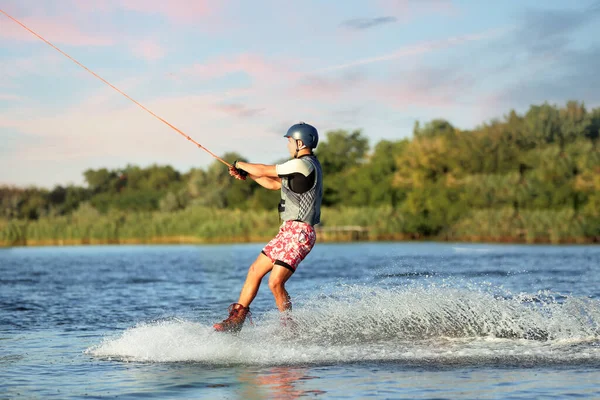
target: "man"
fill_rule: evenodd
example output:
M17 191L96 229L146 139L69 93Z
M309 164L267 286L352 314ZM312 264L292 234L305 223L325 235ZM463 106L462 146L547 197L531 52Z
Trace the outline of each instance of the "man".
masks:
M281 200L279 204L280 217L283 222L277 235L267 244L249 269L237 303L229 305L229 317L223 321L214 325L216 331L239 332L250 310L249 306L256 296L263 277L270 272L269 286L274 296L277 307L286 317L292 306L289 294L285 288L285 284L295 271L298 265L312 249L317 238L313 226L320 222L320 209L323 192L321 165L313 152L318 143L318 131L312 126L302 122L291 127L284 136L288 139L287 147L292 159L282 164L274 165L256 164L236 161L228 172L237 179L244 179L249 176L263 187L272 190L281 190Z

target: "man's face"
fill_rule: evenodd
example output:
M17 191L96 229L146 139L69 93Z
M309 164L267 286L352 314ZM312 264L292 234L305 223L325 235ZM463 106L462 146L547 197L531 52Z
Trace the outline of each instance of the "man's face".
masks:
M288 139L287 147L289 152L292 157L295 155L296 151L296 140L290 137L286 138Z

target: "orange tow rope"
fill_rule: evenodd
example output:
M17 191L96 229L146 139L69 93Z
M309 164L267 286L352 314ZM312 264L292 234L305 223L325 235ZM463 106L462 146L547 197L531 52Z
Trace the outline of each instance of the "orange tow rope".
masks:
M50 46L100 80L140 107L147 112L180 134L216 159L231 168L232 165L225 161L194 140L182 131L171 124L141 104L100 76L72 57L35 32L19 21L1 9L0 8L0 13L2 13Z

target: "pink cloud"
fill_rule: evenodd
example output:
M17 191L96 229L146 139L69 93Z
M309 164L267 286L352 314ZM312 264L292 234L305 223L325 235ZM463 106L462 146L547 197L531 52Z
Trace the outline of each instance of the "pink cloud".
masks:
M167 1L161 0L121 0L119 3L122 7L131 10L146 13L158 13L164 15L168 18L176 21L191 22L208 16L213 13L218 2L205 0L171 0Z
M117 96L114 101L106 102L102 100L109 88L99 90L96 99L79 103L58 113L54 113L42 107L16 113L0 109L0 125L12 128L26 136L33 136L34 140L20 141L11 154L11 159L44 165L43 170L50 169L55 165L62 165L64 169L77 170L75 177L96 161L109 168L121 167L129 163L169 163L183 171L191 165L199 166L214 162L211 157L163 124L134 105ZM144 105L217 155L234 150L259 162L271 162L286 156L284 139L275 140L275 135L266 128L275 121L285 121L283 125L288 126L299 120L316 121L315 114L304 104L277 91L278 95L259 93L252 100L256 107L239 101L239 93L231 94L227 92L198 95L185 95L165 98L139 99ZM44 185L66 179L59 175L46 173L45 178L40 180ZM118 86L127 89L128 84L117 81ZM277 139L284 134L283 130L277 132ZM261 109L264 104L268 112Z
M213 107L217 110L233 116L241 118L245 118L252 117L262 112L265 108L251 108L239 103L230 103L226 104L219 104Z
M297 93L307 99L324 100L343 99L347 101L370 99L375 102L392 107L420 106L448 107L456 105L463 94L468 91L473 83L472 77L458 70L449 69L431 68L418 61L417 55L422 55L454 47L474 41L481 41L505 32L505 30L492 30L481 33L452 37L405 46L393 52L379 56L360 59L321 69L304 76L294 87ZM396 77L388 77L383 80L374 76L360 74L354 67L396 60L405 58L404 72Z
M150 61L155 61L160 59L164 57L167 51L160 45L158 43L151 40L142 40L131 45L132 51L139 57L145 60Z
M0 116L0 127L7 128L18 128L22 126L20 121L1 115Z
M344 93L348 93L359 87L366 81L366 77L361 74L355 73L346 73L342 75L330 77L321 75L307 75L296 85L293 91L298 94L306 98L311 99L321 98L322 99L332 99L333 96L340 97ZM363 89L368 91L368 88Z
M163 0L106 0L104 1L76 1L72 4L79 10L87 13L98 12L111 12L117 10L126 10L146 14L157 14L162 15L172 21L188 23L197 21L214 15L222 2L203 0L171 0L167 1Z
M19 95L12 94L6 93L0 93L0 101L20 101L24 99L24 97Z
M41 74L46 75L55 73L63 61L63 56L51 50L25 58L16 58L8 59L0 63L0 76L9 78L8 82L0 82L0 87L10 88L14 88L18 87L16 83L11 83L10 78L20 77L28 75L32 75Z
M77 1L72 4L78 13L75 18L72 11L67 15L64 5L53 8L54 16L38 15L23 17L13 14L14 18L21 22L27 27L58 47L65 45L80 46L107 46L121 43L122 39L109 32L111 24L101 27L106 32L100 33L90 33L89 27L81 29L82 21L92 21L98 18L98 12L106 12L124 8L130 10L164 14L168 17L187 19L206 15L211 11L200 2L173 1L169 2L145 1L131 0L114 2L108 0L104 2L83 2ZM149 61L153 61L163 58L166 53L165 49L157 42L147 39L127 40L126 44L136 56ZM13 41L41 42L39 38L15 22L0 14L2 25L0 32L0 39L6 39Z
M450 37L438 40L425 42L420 43L403 47L393 52L377 56L359 59L345 63L320 69L314 72L326 72L344 69L352 67L382 62L394 60L416 55L429 53L441 49L445 49L469 42L482 40L497 36L500 33L505 31L493 30L481 33Z
M121 103L121 107L115 107L113 103L100 107L84 103L64 110L60 115L33 109L16 117L10 113L0 114L0 127L13 128L24 134L36 136L36 140L20 150L20 157L29 160L84 160L91 157L99 157L106 154L126 160L134 154L143 155L154 158L179 160L184 152L190 161L198 156L198 149L189 143L176 132L132 104ZM259 136L260 128L258 124L254 128L248 119L231 119L227 112L246 112L250 109L240 105L223 106L225 117L214 112L217 104L224 100L221 96L205 95L201 96L185 96L170 98L161 98L145 102L146 106L200 143L213 151L221 153L231 149L230 139L237 133L241 136L251 133ZM51 143L56 147L55 151L49 153L42 143Z
M391 12L401 19L406 20L417 14L426 13L440 13L448 15L455 15L458 11L452 0L379 0L379 3L382 8L388 12Z
M404 109L409 106L422 107L434 107L447 108L462 105L476 87L475 79L469 74L459 69L441 69L421 66L420 68L404 72L395 79L390 79L385 82L380 82L369 84L370 89L367 95L379 102L385 103L395 108Z
M263 82L274 81L291 80L299 78L302 75L286 65L270 61L259 55L246 53L235 56L227 57L223 57L211 60L203 64L196 64L181 71L185 75L196 76L205 79L212 79L225 76L234 73L245 73L254 80Z
M59 18L55 17L40 17L38 16L19 19L23 24L47 40L55 44L62 44L78 46L106 46L114 43L114 39L105 35L88 34L79 29L71 20L63 17ZM41 40L13 21L1 14L2 22L2 28L0 31L0 38L19 41L39 41Z

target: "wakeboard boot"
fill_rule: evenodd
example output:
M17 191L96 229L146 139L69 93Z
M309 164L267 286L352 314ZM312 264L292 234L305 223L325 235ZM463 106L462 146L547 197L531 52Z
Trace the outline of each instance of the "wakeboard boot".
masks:
M238 303L233 303L228 307L229 314L228 318L219 323L214 324L213 326L216 331L223 332L236 333L240 331L245 321L246 317L250 315L250 311L249 307L245 307Z

